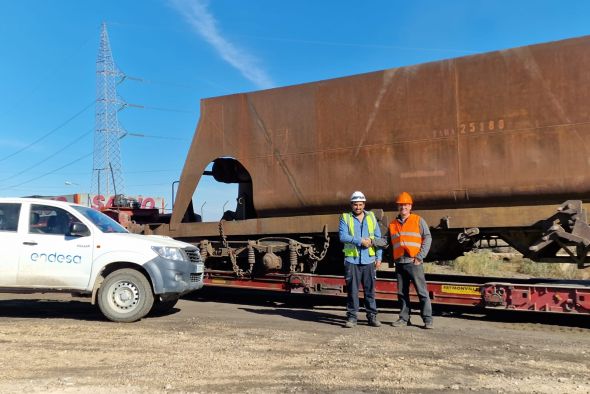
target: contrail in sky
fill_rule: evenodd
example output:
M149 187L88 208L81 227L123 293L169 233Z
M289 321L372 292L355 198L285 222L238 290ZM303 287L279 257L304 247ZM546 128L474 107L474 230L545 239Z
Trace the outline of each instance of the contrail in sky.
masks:
M211 45L212 45L222 58L236 69L247 79L254 83L257 87L262 89L274 87L275 85L264 69L259 66L259 61L252 55L237 47L222 35L217 26L217 21L208 8L208 2L203 0L169 0L170 4L187 20L191 27Z

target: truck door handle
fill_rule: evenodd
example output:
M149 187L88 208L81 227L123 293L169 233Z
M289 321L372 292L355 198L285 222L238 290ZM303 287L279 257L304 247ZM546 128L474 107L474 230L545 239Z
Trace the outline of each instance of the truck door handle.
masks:
M33 246L39 244L36 242L25 242L27 241L23 242L24 245L28 245Z

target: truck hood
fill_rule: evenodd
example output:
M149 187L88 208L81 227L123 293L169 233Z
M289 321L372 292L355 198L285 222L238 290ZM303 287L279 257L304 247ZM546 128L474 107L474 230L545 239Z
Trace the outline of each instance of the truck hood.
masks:
M134 244L142 243L148 246L163 246L183 248L195 248L195 246L191 244L175 240L172 238L166 236L154 235L145 235L129 233L105 233L100 236L104 241L108 241L111 236L114 240L116 238L118 242L122 241L127 242Z

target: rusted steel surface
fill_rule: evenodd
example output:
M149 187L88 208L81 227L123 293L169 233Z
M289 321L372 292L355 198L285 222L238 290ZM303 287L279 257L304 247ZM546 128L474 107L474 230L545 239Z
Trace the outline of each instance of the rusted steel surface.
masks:
M180 222L206 166L218 157L233 157L243 165L252 179L254 209L258 218L340 212L352 190L363 190L372 207L390 209L395 195L403 190L410 191L419 208L463 208L474 206L557 204L564 200L575 198L587 201L590 197L590 109L590 36L567 40L287 87L208 99L201 101L201 117L181 177L170 228L180 230Z
M306 216L303 221L301 217L292 217L266 218L224 222L224 233L229 236L242 235L270 235L302 233L317 234L322 233L324 225L327 225L330 231L338 231L339 216L336 214L331 215L320 215ZM219 228L217 222L200 222L198 223L185 223L172 234L167 225L162 225L154 230L154 234L161 235L172 235L176 238L183 239L187 239L193 237L214 237L219 236Z
M475 208L418 210L415 212L423 217L431 226L435 226L444 218L450 216L448 223L450 229L461 229L472 226L475 222L481 228L508 227L527 227L532 226L541 219L549 217L555 212L555 205L536 206L490 207ZM328 227L328 231L337 233L340 214L331 214L327 215L318 215L252 219L245 220L224 222L224 231L226 235L231 236L240 235L251 236L263 234L270 235L308 233L306 234L322 233L324 224ZM176 238L182 239L215 237L219 236L219 226L217 222L200 222L198 223L185 223L172 234L168 225L162 225L154 229L153 233L161 235L172 235ZM385 211L382 221L387 222L398 213L393 211ZM586 210L590 210L590 205L585 205Z

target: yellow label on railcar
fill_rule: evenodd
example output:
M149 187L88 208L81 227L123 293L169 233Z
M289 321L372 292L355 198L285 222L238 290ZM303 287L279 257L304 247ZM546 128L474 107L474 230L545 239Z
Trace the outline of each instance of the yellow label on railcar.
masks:
M226 280L220 279L212 279L210 283L215 284L227 284L228 282Z
M478 295L482 294L481 293L479 286L474 286L454 285L442 285L442 292L452 294Z

